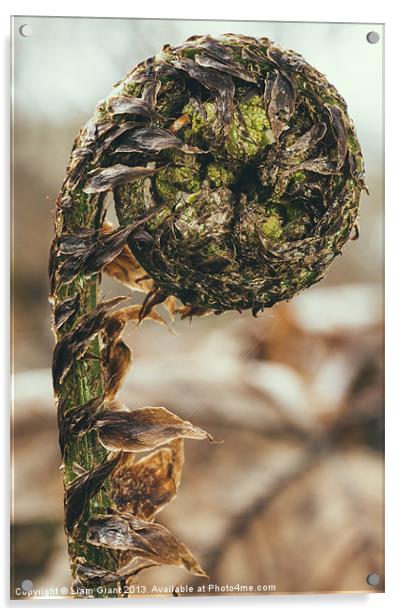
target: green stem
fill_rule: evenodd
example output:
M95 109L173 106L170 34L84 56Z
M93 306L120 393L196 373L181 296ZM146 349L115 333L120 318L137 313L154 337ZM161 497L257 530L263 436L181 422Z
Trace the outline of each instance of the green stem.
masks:
M71 408L81 405L102 394L105 386L101 363L99 359L101 349L99 336L96 336L89 347L89 358L76 359L70 371L60 387L59 400L65 403L66 414ZM72 573L75 574L77 559L82 557L88 562L112 571L116 570L116 559L113 551L89 545L86 538L88 520L92 515L105 513L112 504L103 488L88 501L81 519L72 534L68 536L68 548ZM77 475L77 468L82 467L85 471L92 469L102 462L108 453L99 441L95 432L91 431L83 436L68 435L64 463L64 483L66 487ZM74 199L74 204L65 214L59 211L56 223L56 237L63 233L73 234L78 227L90 228L98 225L98 201L79 192ZM75 322L95 308L98 302L100 280L99 276L86 277L78 276L72 282L61 286L54 297L54 307L66 298L79 295L79 313L75 318ZM118 596L120 587L116 584L108 586L109 596ZM58 334L58 338L74 327L74 323L61 328ZM99 593L95 583L91 589L96 598L106 597L104 593ZM104 487L107 489L107 481Z

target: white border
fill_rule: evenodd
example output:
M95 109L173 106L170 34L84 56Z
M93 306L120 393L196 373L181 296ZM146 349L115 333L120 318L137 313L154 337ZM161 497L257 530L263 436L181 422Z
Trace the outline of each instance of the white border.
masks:
M257 597L225 597L170 600L162 599L112 602L70 601L12 602L5 600L6 607L21 610L32 607L81 610L111 608L129 609L142 613L157 609L167 613L181 609L195 611L214 608L235 614L247 610L258 612L276 610L283 614L321 614L322 608L326 612L368 616L401 604L398 591L400 587L401 517L399 478L399 457L401 433L401 412L399 396L400 366L400 336L401 298L400 253L401 206L400 189L400 100L398 96L400 65L400 20L397 15L396 2L371 0L328 3L320 0L287 0L283 2L239 2L235 4L232 0L205 0L194 2L187 0L153 1L139 6L137 2L120 0L104 4L78 0L52 2L43 0L6 2L2 3L0 24L4 57L0 67L4 94L2 98L3 140L1 151L4 159L0 167L0 184L4 198L0 209L2 237L0 263L0 282L2 289L0 305L2 330L2 364L0 368L0 391L8 392L8 355L5 342L8 338L8 297L9 280L7 255L9 231L9 178L8 163L9 19L10 15L30 15L169 18L244 20L348 22L386 23L386 94L385 98L386 152L386 425L386 593L369 595L297 595ZM1 545L8 546L8 465L5 461L2 496L4 503L1 530L4 534ZM4 570L1 576L4 588L3 597L8 597L8 554L4 552L0 561ZM7 409L9 405L6 392L2 411L5 418L3 451L7 453L8 441Z

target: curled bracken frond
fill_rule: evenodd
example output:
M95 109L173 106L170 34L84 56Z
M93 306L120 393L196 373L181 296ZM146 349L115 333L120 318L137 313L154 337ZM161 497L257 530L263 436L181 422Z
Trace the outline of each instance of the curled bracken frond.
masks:
M168 530L162 525L147 521L127 513L117 513L113 514L95 517L89 520L87 542L97 546L115 550L129 551L133 560L137 557L150 563L172 565L185 568L195 575L206 576L200 564L187 547Z
M172 319L176 313L183 318L250 308L253 314L297 293L322 279L334 258L341 253L346 242L358 236L357 216L361 191L366 189L361 148L344 100L327 78L295 52L284 50L268 39L227 33L216 39L208 35L194 35L178 46L165 45L160 53L138 64L114 88L76 138L64 182L56 203L56 236L51 246L49 264L50 296L54 306L53 327L58 340L53 355L53 384L58 403L60 446L66 471L65 523L75 583L89 586L120 583L146 568L166 564L181 566L198 575L205 575L197 560L183 543L153 519L177 494L183 462L183 438L214 440L207 432L161 407L130 409L114 400L131 363L131 351L121 338L127 322L148 319L167 325L154 308L162 304ZM101 302L95 307L99 281L103 272L135 291L147 293L142 304L114 310L121 298ZM114 229L105 219L108 199L112 193L120 228ZM152 452L135 461L135 452ZM105 460L106 450L119 452Z
M79 476L69 484L67 485L65 495L65 526L66 532L71 533L80 520L88 500L94 496L102 487L104 482L115 468L119 462L122 454L120 453L107 460L103 463Z
M94 425L100 441L106 449L114 451L122 450L132 452L148 451L168 443L177 438L204 439L214 440L212 436L200 427L195 426L190 422L181 418L162 407L146 407L130 410L122 404L110 404L110 408L104 408L97 413Z
M137 462L132 454L128 454L118 467L113 474L111 484L111 495L116 506L119 511L132 514L146 520L151 520L168 504L175 498L179 487L184 459L184 443L182 439L177 439L169 443L169 447L164 447L143 457Z
M195 312L252 309L253 313L290 297L321 279L335 256L340 254L355 225L361 190L365 189L363 160L357 137L344 100L322 74L311 66L298 53L283 50L268 39L228 34L215 39L209 36L195 36L175 48L166 44L161 53L134 68L105 102L103 121L121 123L142 120L143 124L125 132L108 150L107 164L139 166L157 173L130 183L121 182L113 188L117 214L122 225L133 223L151 208L161 206L157 216L145 223L146 241L137 241L131 236L128 243L136 259L156 285L150 291L178 297ZM137 111L138 98L148 104L154 113ZM115 114L115 102L119 100L121 115Z

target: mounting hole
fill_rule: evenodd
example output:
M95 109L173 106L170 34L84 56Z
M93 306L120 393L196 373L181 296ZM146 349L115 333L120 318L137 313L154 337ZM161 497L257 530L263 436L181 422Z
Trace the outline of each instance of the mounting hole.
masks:
M21 25L19 29L20 35L27 38L32 36L33 34L33 30L32 26L28 24L23 24L25 25Z
M377 586L380 582L380 577L378 574L374 573L370 573L367 577L367 583L371 586Z
M22 590L26 591L27 592L31 591L33 588L33 583L32 581L27 579L28 580L24 580L21 585Z
M380 37L379 33L375 31L370 31L366 36L367 41L371 44L376 44L379 42L380 38Z

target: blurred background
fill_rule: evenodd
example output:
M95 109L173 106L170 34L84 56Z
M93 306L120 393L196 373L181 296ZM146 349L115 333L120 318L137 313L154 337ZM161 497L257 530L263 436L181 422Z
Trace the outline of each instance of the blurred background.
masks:
M383 28L378 25L113 19L19 17L13 19L13 275L14 367L12 587L21 586L22 580L32 580L34 587L69 585L69 572L63 528L63 494L50 368L53 340L48 299L47 259L51 239L54 202L63 179L73 139L98 102L131 67L160 50L164 43L178 44L192 34L233 32L268 37L285 48L293 48L327 76L346 99L362 145L370 195L362 195L359 241L347 244L344 255L336 259L325 280L291 301L260 314L256 320L248 314L225 314L176 323L177 336L149 321L125 336L133 351L134 363L120 396L128 406L161 405L211 432L223 445L187 441L183 479L178 496L157 518L189 545L215 584L271 584L280 592L380 591L384 589L383 548L383 212L382 82ZM198 582L179 569L164 567L142 574L141 584ZM381 35L378 44L369 44L365 37L372 29ZM31 37L22 37L18 29L26 23L33 27ZM369 573L379 574L380 582L371 588L366 579ZM121 293L121 288L105 280L105 291Z

